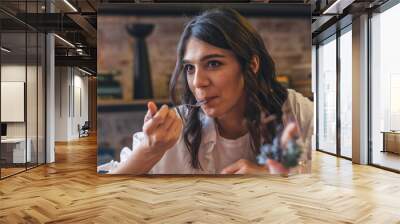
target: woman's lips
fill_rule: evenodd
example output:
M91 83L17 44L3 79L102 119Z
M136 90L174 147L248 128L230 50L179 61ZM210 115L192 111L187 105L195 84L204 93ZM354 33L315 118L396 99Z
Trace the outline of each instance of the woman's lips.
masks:
M215 97L209 97L205 98L206 102L204 105L207 105L208 104L217 98L217 96L213 96Z

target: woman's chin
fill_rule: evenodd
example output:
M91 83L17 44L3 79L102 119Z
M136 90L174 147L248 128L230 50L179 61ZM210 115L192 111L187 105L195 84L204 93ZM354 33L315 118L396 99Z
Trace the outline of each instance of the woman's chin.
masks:
M208 116L211 117L218 117L219 115L218 110L215 109L217 108L206 107L202 107L203 112Z

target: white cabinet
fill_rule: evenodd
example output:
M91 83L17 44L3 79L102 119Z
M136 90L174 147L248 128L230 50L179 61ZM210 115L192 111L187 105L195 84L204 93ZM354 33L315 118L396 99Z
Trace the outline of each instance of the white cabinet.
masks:
M15 163L20 163L31 162L32 160L32 155L31 150L32 146L32 142L30 138L27 139L27 146L25 151L25 138L8 138L6 139L2 139L1 141L2 147L12 148L12 162ZM27 159L27 161L24 160Z

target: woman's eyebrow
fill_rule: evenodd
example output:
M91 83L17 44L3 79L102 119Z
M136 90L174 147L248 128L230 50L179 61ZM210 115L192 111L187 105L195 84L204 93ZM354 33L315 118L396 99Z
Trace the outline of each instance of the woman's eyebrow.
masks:
M209 55L203 56L200 60L201 62L212 58L223 58L227 56L220 54L211 54ZM182 61L183 64L190 63L190 60L184 59Z

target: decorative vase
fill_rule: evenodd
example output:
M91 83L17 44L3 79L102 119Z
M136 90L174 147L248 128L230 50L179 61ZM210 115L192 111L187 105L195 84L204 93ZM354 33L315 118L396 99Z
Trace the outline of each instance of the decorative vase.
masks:
M135 56L133 64L134 68L133 75L134 73L133 87L134 85L133 99L144 99L153 98L152 86L149 59L148 53L147 46L145 39L148 35L150 35L154 28L154 24L140 24L136 23L134 24L129 24L126 28L129 34L135 38L135 42L133 47Z

